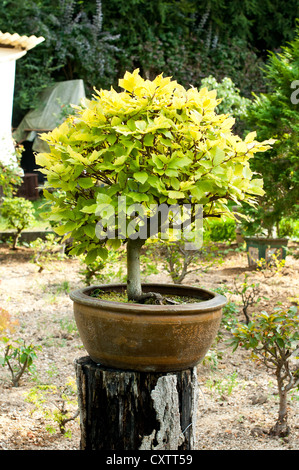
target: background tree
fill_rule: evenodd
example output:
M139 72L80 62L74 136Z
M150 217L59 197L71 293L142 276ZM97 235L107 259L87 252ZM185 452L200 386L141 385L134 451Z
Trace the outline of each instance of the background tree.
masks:
M13 123L15 127L28 109L36 106L38 94L41 90L56 81L76 79L80 78L84 80L87 94L91 95L95 85L99 88L103 86L109 86L114 81L116 69L114 55L118 49L116 45L118 35L113 36L102 29L102 4L100 0L93 2L93 11L89 15L84 11L83 2L75 0L60 0L56 3L52 0L39 1L27 0L22 4L22 9L18 8L17 2L8 0L2 12L0 8L0 30L28 36L32 34L45 37L45 41L17 63L14 116Z
M298 6L296 0L288 0L282 3L277 0L260 2L256 0L241 2L236 0L154 0L150 2L143 0L58 0L23 0L21 9L18 0L1 0L0 5L0 30L28 35L42 35L47 39L17 63L17 69L15 93L14 126L18 124L28 109L35 106L37 93L43 88L56 81L72 78L84 79L88 94L92 93L92 87L117 87L117 80L128 70L139 68L143 76L151 78L162 72L176 79L185 87L198 86L203 78L212 75L220 82L227 75L246 97L251 97L251 92L266 91L261 68L269 50L273 51L294 38L295 19L298 15Z
M252 168L263 176L266 195L261 200L257 210L248 209L253 222L259 221L260 227L266 229L270 237L275 226L279 236L279 223L283 217L298 218L299 212L299 159L298 144L299 122L299 94L295 88L299 89L299 23L296 30L296 37L278 54L271 52L265 68L266 79L268 83L269 93L256 96L248 110L248 116L247 123L248 127L253 125L257 126L257 134L259 138L266 139L269 135L278 140L266 157L262 154L258 155L253 164Z

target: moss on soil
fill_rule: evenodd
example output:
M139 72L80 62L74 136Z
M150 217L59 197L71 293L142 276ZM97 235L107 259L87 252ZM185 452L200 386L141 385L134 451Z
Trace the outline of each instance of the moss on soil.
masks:
M134 301L128 300L125 288L123 291L111 291L107 292L100 289L94 289L90 294L91 297L98 298L104 300L116 302L135 303ZM196 297L180 296L171 294L167 294L164 297L163 305L164 303L166 305L172 303L178 304L195 303L199 303L204 300ZM148 299L147 303L151 303L152 299Z

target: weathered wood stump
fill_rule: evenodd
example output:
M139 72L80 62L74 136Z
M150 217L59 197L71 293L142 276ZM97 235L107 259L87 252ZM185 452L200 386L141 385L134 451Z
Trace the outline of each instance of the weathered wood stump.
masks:
M196 367L181 371L161 373L128 371L112 369L96 364L88 356L75 360L80 416L81 437L80 450L194 450L196 422L197 398L197 382Z

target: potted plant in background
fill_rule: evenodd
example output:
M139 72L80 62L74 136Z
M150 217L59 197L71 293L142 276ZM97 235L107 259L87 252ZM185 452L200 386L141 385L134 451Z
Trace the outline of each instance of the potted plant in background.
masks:
M90 264L98 256L107 257L108 250L115 250L125 245L127 253L127 284L91 286L71 293L78 330L84 345L91 359L108 366L126 369L154 371L181 370L196 364L203 358L215 338L220 323L222 307L226 302L225 297L207 290L189 286L140 284L140 252L147 239L156 236L161 238L179 233L193 247L200 237L201 218L233 216L228 206L228 201L254 203L255 196L264 194L261 178L255 178L248 163L256 152L265 151L271 147L272 141L257 142L253 131L243 140L230 131L235 120L227 115L217 115L214 110L219 102L214 91L192 88L186 90L170 78L159 75L152 81L143 79L136 70L132 73L127 72L118 84L124 91L100 90L54 131L43 136L50 146L50 152L37 155L36 160L48 180L44 195L53 203L48 218L57 223L56 232L73 240L72 255L86 255L85 262ZM125 291L125 298L106 300L110 291ZM182 302L187 296L190 301Z
M289 239L288 237L281 237L278 235L280 230L277 230L284 216L279 211L279 204L275 207L271 206L269 207L261 202L260 206L256 207L243 206L242 211L248 217L241 220L241 232L245 234L244 239L246 243L246 248L249 266L256 267L271 264L275 259L280 260L285 260L286 256Z
M299 155L298 148L299 116L299 81L299 30L298 25L295 39L282 49L282 53L278 54L271 53L265 71L269 92L256 97L251 105L247 107L247 126L255 125L259 139L275 138L276 142L267 154L258 154L252 163L252 169L263 177L265 196L261 198L256 208L244 205L244 211L250 217L244 223L244 229L247 245L249 252L249 262L254 264L256 259L261 258L265 259L274 253L281 259L285 259L288 238L281 237L281 226L283 220L297 220L299 215Z

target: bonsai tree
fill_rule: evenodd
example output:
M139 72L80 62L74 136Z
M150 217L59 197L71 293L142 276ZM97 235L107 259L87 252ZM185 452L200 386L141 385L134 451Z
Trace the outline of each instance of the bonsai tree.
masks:
M249 166L249 162L256 152L262 152L271 148L272 140L261 142L255 140L256 132L250 132L244 140L232 133L234 119L225 114L217 115L214 108L219 104L214 90L192 88L188 90L161 74L152 81L143 79L136 70L132 73L127 72L118 84L124 90L119 92L113 89L96 91L94 97L77 108L75 116L71 116L55 130L41 137L49 144L50 152L37 155L36 160L47 179L45 197L52 201L51 211L47 214L51 221L61 224L54 229L57 233L73 240L73 247L70 253L76 255L85 254L85 263L91 263L99 256L105 259L109 249L118 249L124 242L127 250L127 294L129 299L142 302L149 294L143 296L140 278L140 251L146 240L154 236L166 237L170 230L174 231L184 227L184 238L192 242L191 234L198 236L200 218L212 217L233 216L228 206L228 201L253 203L255 196L264 194L261 178L256 178Z
M283 218L298 218L299 212L299 159L298 155L299 105L298 93L299 83L299 23L298 25L295 39L282 49L280 54L271 53L265 71L265 77L268 83L269 93L256 96L251 106L247 107L248 113L247 124L256 126L258 139L276 138L276 142L272 149L265 155L259 154L253 163L252 169L260 174L264 181L265 197L260 200L257 209L253 211L250 206L246 206L246 212L250 217L249 224L245 224L247 230L262 235L273 236L275 227L278 236L280 236L280 223Z

